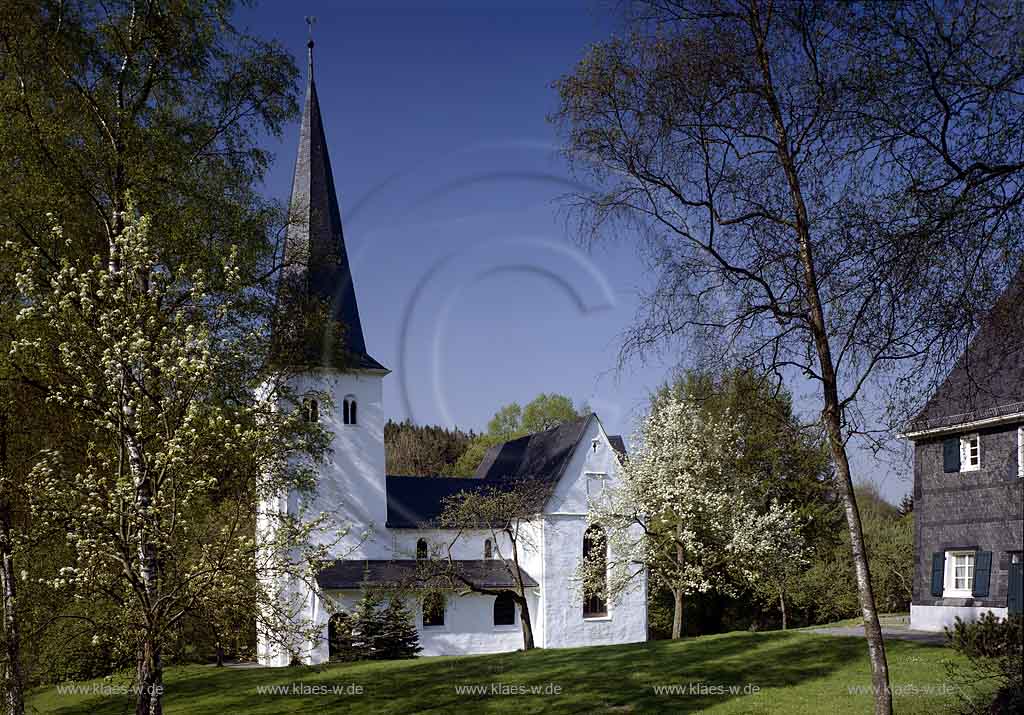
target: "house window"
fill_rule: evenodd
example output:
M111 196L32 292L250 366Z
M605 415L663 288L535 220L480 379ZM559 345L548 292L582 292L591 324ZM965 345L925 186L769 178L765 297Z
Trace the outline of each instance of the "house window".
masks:
M589 527L584 534L583 545L583 560L598 564L594 567L599 571L603 564L606 570L607 554L607 548L605 535L603 529L596 524ZM584 591L583 618L607 617L607 604L601 593Z
M947 552L946 557L946 567L944 596L963 597L971 597L974 586L975 552L970 550L961 552Z
M318 401L314 399L305 399L302 404L304 421L308 423L314 423L319 421L319 414Z
M1018 441L1018 457L1017 462L1018 470L1018 478L1024 478L1024 426L1020 426L1017 431Z
M502 593L495 598L493 610L493 624L496 626L502 626L515 625L515 611L516 607L515 602L511 593L506 591Z
M347 425L353 425L357 424L357 403L355 397L352 395L347 395L343 401L343 423Z
M493 556L493 552L492 543L490 539L486 539L484 543L484 559L491 559Z
M445 625L445 614L446 602L444 596L439 593L433 592L427 594L423 601L423 627L436 627Z
M960 471L974 471L980 469L981 462L980 455L980 437L978 433L965 435L960 438L961 466Z
M423 560L427 559L428 555L428 548L427 541L421 537L417 542L416 547L416 560Z

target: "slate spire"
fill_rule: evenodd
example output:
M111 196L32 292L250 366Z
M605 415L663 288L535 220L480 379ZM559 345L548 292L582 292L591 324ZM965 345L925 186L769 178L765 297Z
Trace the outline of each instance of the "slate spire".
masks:
M330 317L341 329L342 351L345 355L344 365L337 365L334 333L329 330L316 331L302 338L304 359L318 364L361 369L387 370L367 353L344 237L341 218L313 73L313 38L308 41L308 79L290 203L284 258L284 280L302 294L300 303L307 311L312 304L323 305Z

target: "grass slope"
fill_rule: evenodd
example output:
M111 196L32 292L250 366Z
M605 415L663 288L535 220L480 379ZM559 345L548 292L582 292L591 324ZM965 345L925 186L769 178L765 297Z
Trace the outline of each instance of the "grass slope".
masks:
M822 636L799 632L744 633L739 632L686 640L466 657L423 658L414 660L331 665L323 668L243 669L194 666L170 668L166 675L166 714L224 715L228 713L270 714L289 713L482 713L502 712L601 713L702 712L713 713L862 713L871 711L871 695L851 693L850 688L870 688L870 673L864 639ZM929 688L941 690L946 680L943 663L960 657L944 647L895 640L886 644L899 713L940 713L954 703L956 695L926 692ZM60 694L54 687L34 691L29 700L29 712L117 715L132 711L130 696ZM657 694L655 686L740 686L740 694ZM492 694L492 685L543 689L539 694ZM342 688L342 693L311 694L309 687ZM475 686L488 690L486 694L459 693L456 687ZM289 689L288 694L266 694L268 685ZM344 693L350 684L362 687L362 694ZM548 684L561 687L559 694L543 693ZM757 694L742 694L743 686L758 686ZM113 679L105 682L123 686L129 681ZM294 688L308 688L305 695L291 692Z

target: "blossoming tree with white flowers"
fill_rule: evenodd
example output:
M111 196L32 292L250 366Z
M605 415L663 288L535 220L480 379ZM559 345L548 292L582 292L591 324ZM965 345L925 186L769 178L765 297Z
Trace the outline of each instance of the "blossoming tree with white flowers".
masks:
M627 588L644 568L652 581L669 589L674 597L673 639L681 637L683 629L683 608L687 596L714 590L729 591L732 575L757 575L747 567L749 553L771 551L770 535L764 532L770 518L775 524L783 508L776 505L766 516L757 513L753 484L747 484L730 468L743 450L743 428L728 418L703 415L698 407L674 394L655 402L633 442L637 448L622 465L620 481L590 503L590 520L604 529L608 552L584 561L579 573L585 590L613 597Z
M783 630L787 630L787 598L794 582L810 563L808 546L800 530L801 524L797 514L791 507L773 501L765 513L758 515L752 529L745 530L739 537L747 537L753 532L758 536L747 542L736 541L733 545L741 573L756 595L767 602L777 600L781 614L781 625Z
M315 485L315 463L329 443L325 430L302 419L300 410L277 409L302 397L287 394L287 381L281 373L269 381L252 352L260 326L238 326L234 310L252 289L242 283L232 255L226 256L214 291L208 287L208 272L165 263L149 239L150 223L130 209L122 217L124 229L113 238L109 253L83 265L64 260L54 272L35 250L21 249L17 283L25 304L17 319L34 327L13 343L14 357L37 368L50 406L67 414L82 439L65 439L41 454L30 477L33 527L63 534L74 557L49 584L57 601L105 603L105 620L94 622L94 643L107 642L121 658L138 662L138 713L161 713L163 648L188 619L231 610L265 622L262 627L296 643L316 627L280 610L273 586L294 578L315 586L315 569L334 543L312 533L332 527L325 516L260 514L258 518L276 518L272 544L255 544L256 506L284 493L311 490Z

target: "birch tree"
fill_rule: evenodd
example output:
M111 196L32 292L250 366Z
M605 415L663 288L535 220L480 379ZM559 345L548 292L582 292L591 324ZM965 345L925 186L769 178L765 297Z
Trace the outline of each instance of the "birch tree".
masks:
M564 129L566 158L596 189L569 197L585 241L608 235L637 235L658 278L625 342L624 357L697 340L710 360L726 354L786 380L813 384L845 512L879 715L893 711L889 677L849 458L850 439L868 441L910 413L963 348L977 322L1020 266L1024 248L1020 230L1024 172L1022 16L1018 2L927 2L846 4L760 0L653 0L632 4L626 35L593 46L572 72L555 83L562 101L553 119ZM882 397L875 406L865 398L872 389ZM891 422L874 416L893 407Z

